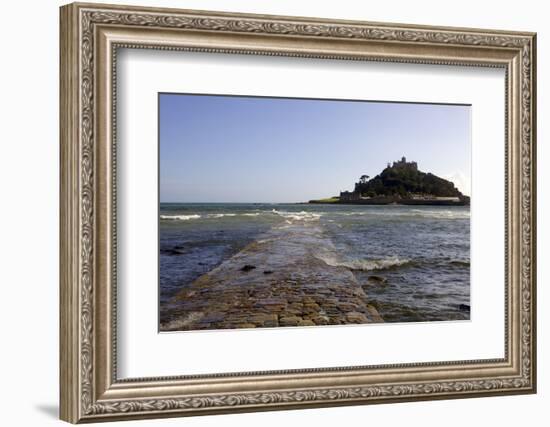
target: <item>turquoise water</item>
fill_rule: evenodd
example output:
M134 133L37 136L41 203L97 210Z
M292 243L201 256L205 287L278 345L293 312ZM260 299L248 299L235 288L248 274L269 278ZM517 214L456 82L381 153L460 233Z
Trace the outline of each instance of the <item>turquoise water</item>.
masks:
M332 248L330 252L319 246L317 257L329 266L350 269L386 322L429 321L469 319L469 312L464 306L470 304L470 207L321 205L295 204L164 204L160 205L160 318L170 307L170 299L204 273L208 272L275 227L285 227L285 232L292 233L294 227L316 226L311 228L326 245Z

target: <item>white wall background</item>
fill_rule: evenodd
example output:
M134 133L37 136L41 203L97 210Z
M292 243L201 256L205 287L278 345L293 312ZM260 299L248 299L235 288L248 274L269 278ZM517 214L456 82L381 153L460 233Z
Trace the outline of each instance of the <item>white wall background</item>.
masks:
M2 58L0 85L0 176L2 204L0 211L0 311L1 322L0 381L1 420L3 425L45 426L62 424L57 419L58 385L58 102L58 8L62 3L56 0L29 1L3 3L1 24ZM550 271L545 259L550 256L549 226L550 197L547 189L550 178L549 169L542 166L550 160L550 151L545 143L549 130L542 118L550 116L550 100L546 76L550 74L550 35L544 3L533 0L515 1L481 1L464 0L460 2L414 1L359 2L352 0L325 1L285 0L269 1L225 0L177 0L147 1L133 0L132 4L303 16L533 31L538 32L538 141L539 174L538 229L539 260L538 283L539 318L538 325L539 391L537 395L500 397L293 411L273 412L150 421L127 422L123 425L251 426L300 425L327 426L353 424L367 425L462 426L492 424L501 426L524 425L534 426L547 425L550 381L549 370L550 340L548 336L550 293L547 289Z

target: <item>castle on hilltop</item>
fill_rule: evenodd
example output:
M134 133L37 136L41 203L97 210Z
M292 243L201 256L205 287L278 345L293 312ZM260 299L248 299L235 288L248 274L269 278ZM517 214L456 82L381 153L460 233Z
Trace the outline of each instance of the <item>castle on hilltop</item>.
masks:
M404 155L400 160L388 163L386 168L373 178L368 175L361 175L353 191L341 191L339 196L334 197L336 203L385 205L387 204L464 206L470 204L470 198L464 195L455 187L454 183L439 177L433 174L420 171L416 161L408 161Z
M411 161L413 162L407 162L406 157L404 156L400 159L402 160L394 161L392 165L388 162L387 165L388 168L409 169L416 170L414 171L418 170L417 162Z

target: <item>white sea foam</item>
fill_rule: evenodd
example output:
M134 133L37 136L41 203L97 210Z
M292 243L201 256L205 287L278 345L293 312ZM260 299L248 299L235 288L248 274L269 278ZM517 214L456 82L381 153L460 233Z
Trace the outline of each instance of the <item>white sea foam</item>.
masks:
M209 214L208 213L207 218L218 218L229 217L233 217L237 215L238 214L232 213L218 213L214 214Z
M185 221L193 219L218 219L226 217L235 217L239 216L252 217L257 217L262 213L257 212L255 213L244 213L240 214L234 213L214 213L203 215L196 214L184 215L179 214L175 215L160 215L160 219L165 220L180 220Z
M303 211L299 212L295 212L279 211L273 208L272 213L276 214L284 218L288 224L293 222L291 221L302 221L307 222L320 220L321 214L317 213Z
M185 221L193 219L200 219L201 217L202 216L195 214L191 214L193 215L160 215L160 219L165 220L180 220Z
M470 210L431 210L413 209L411 211L411 215L429 218L440 219L470 219Z
M377 210L371 209L360 211L359 210L348 212L334 212L333 215L350 216L358 216L396 218L420 218L443 219L470 219L470 210L431 210L417 209L405 210L388 208Z
M345 267L352 270L360 270L364 271L381 270L404 265L410 263L412 260L405 258L392 257L381 259L361 259L341 260L330 254L324 254L315 256L326 263L327 265L335 267Z

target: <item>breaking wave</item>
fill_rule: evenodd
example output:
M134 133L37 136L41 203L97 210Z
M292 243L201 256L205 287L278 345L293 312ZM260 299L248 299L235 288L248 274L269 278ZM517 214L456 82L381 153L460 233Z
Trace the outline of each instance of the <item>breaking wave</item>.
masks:
M470 219L470 210L433 210L411 209L411 215L413 216L429 218L440 219Z
M382 270L406 265L412 263L411 259L404 258L392 257L381 259L362 259L340 260L333 256L327 255L317 255L316 257L324 262L328 265L334 267L344 267L353 270L363 271Z
M217 213L215 214L209 214L208 213L207 218L217 218L230 217L234 217L238 215L234 213Z
M198 219L216 219L236 217L239 218L252 218L262 216L270 216L275 215L285 220L286 224L292 224L295 222L307 222L318 221L323 217L328 217L327 222L338 222L338 217L381 217L407 220L408 218L445 219L451 220L462 219L470 219L470 214L469 210L460 210L412 209L407 211L390 209L343 212L336 211L332 212L308 211L288 211L273 209L264 211L252 212L241 212L233 213L227 212L213 213L160 215L160 220L177 220L184 221Z
M372 210L345 212L335 212L332 214L350 217L358 216L397 218L417 218L440 219L470 219L470 210L435 210L413 209L408 211L400 210L382 209L384 210Z
M176 220L185 221L195 219L218 219L226 217L234 217L238 216L253 217L260 215L260 212L254 213L244 213L240 214L234 213L215 213L203 215L195 214L184 215L180 214L170 215L160 215L160 220Z
M194 214L192 215L160 215L160 219L163 220L180 220L185 221L193 219L200 219L201 217L200 215Z
M302 221L307 222L320 220L321 214L317 213L303 211L299 212L293 212L279 211L274 208L271 212L278 215L282 217L290 223L293 221Z

